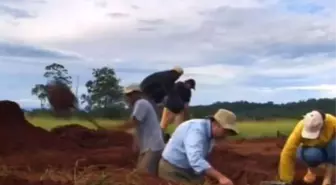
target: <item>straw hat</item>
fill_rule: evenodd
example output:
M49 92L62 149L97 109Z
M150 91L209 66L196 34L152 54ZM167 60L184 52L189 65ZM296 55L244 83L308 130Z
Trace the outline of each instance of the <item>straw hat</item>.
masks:
M219 109L213 117L223 128L233 131L236 134L240 133L239 132L236 126L236 115L232 112L228 110L224 109Z
M176 66L172 69L175 71L181 74L185 73L184 72L183 70L180 66Z
M132 83L134 84L131 84L125 87L123 91L125 93L123 94L128 94L134 92L141 92L141 89L139 84L138 84Z

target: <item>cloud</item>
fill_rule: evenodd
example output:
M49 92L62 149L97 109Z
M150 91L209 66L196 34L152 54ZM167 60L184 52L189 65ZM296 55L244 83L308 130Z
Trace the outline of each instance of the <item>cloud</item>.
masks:
M108 5L107 1L103 0L97 0L96 2L95 0L95 5L102 8L106 8Z
M155 25L164 24L165 22L165 20L163 19L156 19L142 20L141 19L137 21L139 21L139 23L144 24L151 25Z
M136 29L138 29L138 31L149 32L156 31L157 29L153 27L141 27Z
M306 0L308 1L303 0L291 1L286 1L286 0L281 4L283 8L287 9L289 11L301 14L313 14L318 13L325 10L327 8L326 3L330 5L330 3L328 3L328 0L317 1L311 0ZM331 2L330 0L329 2Z
M35 15L34 15L25 10L11 7L9 6L4 5L0 5L0 16L3 15L1 16L6 16L6 15L16 19L35 18L37 16Z
M2 3L10 4L23 3L45 3L48 1L44 0L1 0Z
M184 69L185 74L182 78L182 79L193 78L197 81L198 84L213 85L218 85L236 83L237 76L241 73L243 69L242 68L238 66L230 65L217 64L215 65L203 65L199 67L189 67Z
M15 57L36 58L42 58L63 59L72 59L72 60L81 58L79 55L67 53L65 52L54 50L45 49L29 45L12 43L8 42L0 41L0 56L3 57Z
M123 18L131 16L130 15L126 13L116 12L112 13L108 13L108 16L112 18Z
M136 5L131 5L131 8L135 10L141 9L140 8L140 7Z
M146 75L156 71L169 69L176 65L182 66L185 70L185 75L180 79L195 78L198 86L191 103L210 103L216 101L230 101L239 100L284 102L316 97L329 97L335 95L334 90L327 88L335 84L336 38L334 21L336 17L335 3L328 0L300 0L296 1L278 0L207 1L203 0L165 1L150 0L140 7L136 4L119 0L111 1L50 0L43 5L31 5L24 10L38 13L38 17L13 26L0 21L0 37L16 43L25 43L24 49L15 45L19 52L0 49L3 63L2 68L7 65L13 68L21 66L30 70L23 73L27 76L38 73L32 67L44 65L53 60L62 60L73 74L80 75L83 82L90 78L90 68L95 67L108 66L114 68L124 84L141 81ZM102 3L103 8L98 8L96 3ZM15 76L14 71L5 73ZM76 8L76 15L72 12ZM27 97L22 94L16 96Z

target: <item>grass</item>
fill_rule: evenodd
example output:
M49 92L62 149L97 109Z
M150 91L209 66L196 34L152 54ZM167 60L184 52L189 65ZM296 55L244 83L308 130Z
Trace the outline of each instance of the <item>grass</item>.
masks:
M238 123L238 127L240 132L239 136L236 138L245 138L266 137L272 137L276 136L278 131L284 134L289 134L294 127L298 120L274 120L272 121L243 121ZM74 118L67 120L62 119L58 119L51 117L33 117L35 118L28 117L27 119L33 124L48 130L58 126L73 124L78 124L90 128L95 128L90 122L83 120ZM117 120L97 119L97 121L102 127L110 128L118 124L122 124L122 120ZM168 128L168 132L173 132L174 128L175 129L173 124Z
M55 127L60 126L72 124L77 124L90 128L95 128L95 126L91 123L88 121L80 119L73 118L71 119L59 119L52 117L27 117L28 121L36 126L42 127L43 128L47 130L49 130ZM120 124L123 122L121 121L115 120L101 119L97 119L98 124L102 126L107 128L115 126L116 124Z

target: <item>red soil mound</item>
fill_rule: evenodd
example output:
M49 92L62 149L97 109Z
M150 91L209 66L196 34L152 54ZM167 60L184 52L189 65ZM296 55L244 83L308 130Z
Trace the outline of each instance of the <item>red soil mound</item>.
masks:
M53 109L56 114L56 116L69 117L71 114L71 110L77 107L77 99L76 97L71 90L67 85L62 83L62 82L55 81L50 83L47 86L47 96L49 103Z
M13 166L20 171L28 170L30 173L34 171L42 172L49 167L66 170L73 170L75 164L79 159L80 163L78 170L84 170L87 166L94 165L98 165L100 170L105 170L109 167L118 168L130 168L134 167L136 156L131 150L132 136L124 132L91 130L78 125L72 125L55 128L50 132L34 126L24 119L24 114L17 103L9 101L0 101L0 161L1 165ZM210 157L211 162L214 166L233 180L235 185L259 185L261 181L276 179L280 151L285 139L257 139L259 140L228 142L221 143L215 149ZM60 185L60 183L51 181L40 182L38 179L34 181L29 181L13 176L0 177L0 184L9 185ZM140 178L144 181L143 185L154 185L165 184L162 180L143 176ZM293 184L299 185L304 184L299 180L304 174L306 169L302 165L298 165L297 179ZM127 181L125 174L117 177L116 181Z
M11 101L5 100L4 101L0 101L0 123L1 125L6 124L14 124L18 123L15 121L20 120L22 125L22 120L24 120L24 114L20 107L17 103Z
M278 166L279 158L281 150L278 145L284 143L286 139L273 139L258 139L252 140L238 141L225 142L216 147L210 156L211 162L214 166L233 180L235 185L259 185L261 181L275 180L278 174ZM296 171L296 179L293 183L293 185L304 185L302 178L307 170L304 164L298 161L297 160ZM323 170L321 174L319 171L319 177L317 181L313 185L321 184L322 182L321 175L323 175Z
M73 124L75 125L69 125L65 126L57 127L51 130L51 132L56 134L62 138L73 142L84 148L104 148L114 146L129 146L129 148L132 144L133 139L132 135L129 134L125 132L117 131L98 131L90 129L87 128L79 125Z
M248 184L253 185L258 184L262 181L267 180L273 180L276 176L277 162L278 160L276 156L264 156L255 154L245 155L240 154L229 150L225 148L216 148L211 156L211 161L215 168L216 168L231 178L235 183L235 185L244 185Z
M9 101L0 101L0 154L2 155L16 153L14 152L32 151L40 149L52 149L63 150L76 149L79 147L75 144L60 138L55 134L52 134L41 128L36 127L31 124L24 118L24 114L17 103Z
M29 181L25 179L24 179L11 175L7 176L1 176L0 179L0 184L3 185L70 185L73 183L67 183L57 182L49 180L37 181Z

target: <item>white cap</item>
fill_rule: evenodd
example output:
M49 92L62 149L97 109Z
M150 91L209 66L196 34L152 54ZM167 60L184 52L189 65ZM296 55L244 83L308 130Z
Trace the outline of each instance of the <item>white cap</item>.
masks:
M301 135L303 138L310 139L315 139L319 137L320 133L324 123L322 116L318 111L313 111L306 114L303 119L303 129Z
M140 92L141 92L141 89L139 84L136 84L134 83L129 85L125 87L124 88L124 92L123 90L124 94L128 94L133 92L137 92L135 91Z

